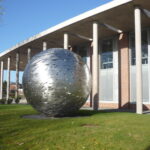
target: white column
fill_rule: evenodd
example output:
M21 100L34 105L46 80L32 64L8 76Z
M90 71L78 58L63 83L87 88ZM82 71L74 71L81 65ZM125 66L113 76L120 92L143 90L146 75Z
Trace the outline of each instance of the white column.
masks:
M92 83L93 81L92 88L92 94L93 108L94 110L98 110L99 104L99 67L98 63L99 65L98 52L98 24L99 23L95 22L93 24L93 55L92 59L93 57L92 62Z
M68 49L69 44L69 40L68 33L64 33L64 49Z
M115 39L117 38L113 39L113 101L118 103L119 102L118 99L119 101L119 97L118 88L119 90L118 85L119 87L118 82L119 82L118 77L118 50L117 43L117 39Z
M0 85L1 83L0 88L0 99L4 98L3 97L3 77L4 73L3 69L4 67L3 66L4 62L2 60L1 63L1 80Z
M90 71L91 67L90 64L91 64L90 60L91 62L90 57L90 53L91 47L88 45L86 49L87 49L86 53L87 57L87 63L86 63Z
M18 94L19 80L19 53L16 53L16 87L15 98L18 98Z
M136 113L138 114L142 114L143 111L142 106L142 50L141 43L142 45L141 40L141 12L140 8L136 6L134 10L135 20L135 42L136 58Z
M10 57L8 57L7 62L7 86L6 97L7 102L9 98L10 86Z
M149 87L149 104L150 102L150 28L148 31L148 73Z
M88 45L87 44L86 51L86 64L88 67L90 72L91 67L90 66L90 60L91 62L90 57L90 53L91 47ZM90 94L87 100L88 103L90 103L91 95L92 94Z
M28 48L27 51L27 62L29 62L31 58L31 48Z
M47 50L47 42L45 41L43 41L43 51Z

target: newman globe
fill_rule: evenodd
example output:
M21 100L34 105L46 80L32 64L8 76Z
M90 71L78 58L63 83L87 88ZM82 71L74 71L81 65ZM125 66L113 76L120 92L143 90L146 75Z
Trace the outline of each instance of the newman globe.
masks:
M68 50L57 48L52 48L54 49L49 49L38 54L33 57L27 65L24 72L23 77L23 87L25 96L29 104L30 104L38 111L46 115L54 117L61 116L67 116L79 110L83 105L86 101L90 93L91 89L91 75L89 70L86 64L82 60L80 56Z

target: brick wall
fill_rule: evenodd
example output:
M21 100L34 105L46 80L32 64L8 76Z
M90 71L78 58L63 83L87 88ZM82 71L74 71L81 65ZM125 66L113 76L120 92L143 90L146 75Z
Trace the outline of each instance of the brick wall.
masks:
M124 33L120 34L118 42L119 54L119 108L129 108L130 96L130 73L129 56L129 42L128 35L127 33Z
M117 103L101 103L100 101L99 106L99 108L101 108L104 109L102 108L109 109L118 109L119 108ZM90 102L86 102L84 105L84 107L90 107Z

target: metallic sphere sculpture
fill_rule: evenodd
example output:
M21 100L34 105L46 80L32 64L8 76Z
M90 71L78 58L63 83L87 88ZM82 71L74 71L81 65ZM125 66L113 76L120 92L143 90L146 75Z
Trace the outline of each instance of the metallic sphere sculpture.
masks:
M81 57L72 52L71 51L59 48L53 48L42 52L34 56L27 65L24 72L23 77L23 87L25 96L29 104L31 104L34 108L40 112L52 117L59 116L66 116L78 110L86 101L88 97L91 90L91 76L88 68L84 62L82 61Z

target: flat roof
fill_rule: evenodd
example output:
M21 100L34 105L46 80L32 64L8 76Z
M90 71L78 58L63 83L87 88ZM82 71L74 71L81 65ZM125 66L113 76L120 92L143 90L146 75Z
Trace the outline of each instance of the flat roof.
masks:
M0 54L0 60L4 60L4 67L6 70L7 61L7 57L11 56L12 60L13 60L11 64L11 70L15 70L15 57L16 52L20 52L20 70L22 70L23 71L25 66L27 62L27 48L30 47L32 48L32 55L34 55L42 50L42 42L45 41L48 43L48 48L59 47L63 47L63 36L64 32L74 33L75 34L79 34L87 37L92 38L92 22L96 20L100 23L105 23L122 30L124 32L134 31L134 8L133 6L137 4L141 5L141 7L148 9L150 9L150 7L149 0L115 0L100 6L68 20L48 29L19 43L13 47L4 51ZM110 30L103 26L99 26L99 38L101 39L105 37L109 37L115 35L119 34L115 32ZM87 41L70 35L69 40L69 44L72 45L76 45L85 42L89 42ZM150 24L150 19L146 18L147 17L142 17L142 23L143 27L148 27Z

